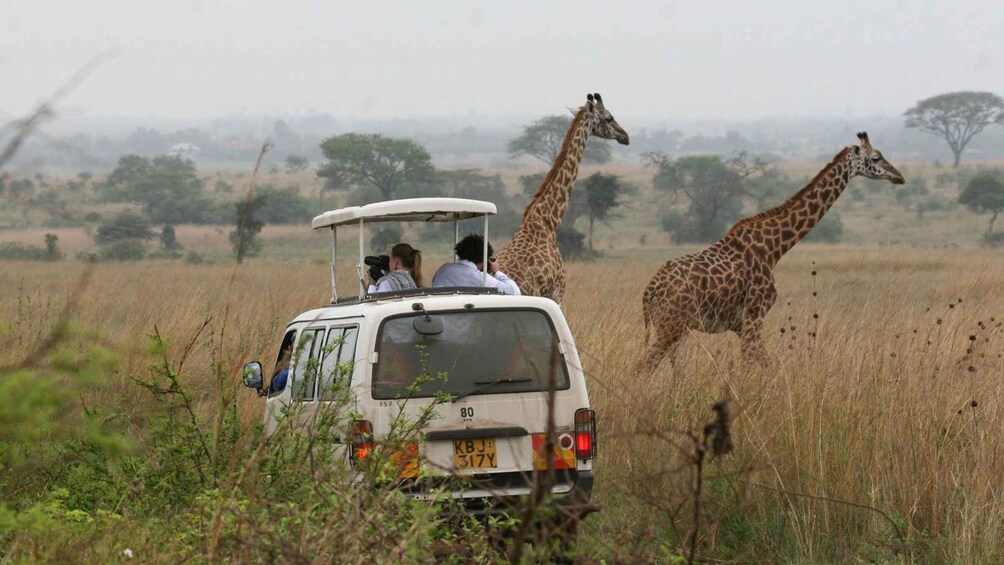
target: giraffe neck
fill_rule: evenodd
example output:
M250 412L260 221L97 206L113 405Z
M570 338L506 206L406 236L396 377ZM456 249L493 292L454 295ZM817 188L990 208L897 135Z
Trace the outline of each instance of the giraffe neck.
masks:
M555 235L569 203L572 189L577 177L582 156L588 136L587 108L583 107L577 113L573 119L567 132L560 150L550 170L533 197L524 214L520 229L524 229L532 224L535 231L543 231Z
M741 221L734 226L726 237L740 237L743 243L759 250L772 266L811 231L836 201L854 175L851 148L845 148L801 190L779 206Z

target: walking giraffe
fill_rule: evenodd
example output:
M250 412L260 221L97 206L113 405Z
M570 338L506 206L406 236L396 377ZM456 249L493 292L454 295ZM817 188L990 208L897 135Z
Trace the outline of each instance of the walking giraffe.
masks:
M688 329L716 333L732 331L740 335L743 358L763 361L765 354L761 340L761 332L765 316L776 300L773 269L782 256L809 233L844 190L851 178L859 175L873 179L885 179L895 184L905 183L902 174L871 146L866 133L859 133L860 146L847 146L810 181L808 185L782 204L772 209L737 222L724 237L703 251L669 261L658 270L643 294L643 311L647 335L648 349L640 365L643 370L652 371L668 356L672 359Z
M562 146L551 168L526 209L521 224L510 242L497 255L499 268L516 281L523 295L548 297L561 304L565 287L565 272L557 242L557 231L568 205L586 143L590 135L606 139L613 139L624 145L629 144L629 136L606 109L599 93L587 95L587 104L578 109L565 136Z

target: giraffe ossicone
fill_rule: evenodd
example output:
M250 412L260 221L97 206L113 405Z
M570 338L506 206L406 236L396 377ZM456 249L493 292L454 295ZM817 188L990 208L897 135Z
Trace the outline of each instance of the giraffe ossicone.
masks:
M761 336L764 319L777 297L772 270L782 256L811 231L844 190L852 177L859 176L901 184L905 182L901 173L871 146L866 132L857 133L860 145L845 147L801 190L779 206L739 221L719 240L703 251L668 261L657 271L644 292L643 303L647 350L640 362L641 370L654 371L666 357L673 359L682 340L690 330L714 333L733 331L740 336L742 353L745 358L762 361L765 357Z
M548 297L561 304L565 287L565 271L557 242L557 231L568 205L588 136L614 140L623 145L629 145L629 136L606 108L599 93L591 93L586 95L586 103L576 111L564 138L561 148L551 168L525 210L521 224L510 241L497 255L500 269L516 281L523 295Z

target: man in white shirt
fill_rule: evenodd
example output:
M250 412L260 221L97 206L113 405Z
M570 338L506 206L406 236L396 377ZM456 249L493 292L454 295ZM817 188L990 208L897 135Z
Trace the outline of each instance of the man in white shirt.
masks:
M521 294L517 284L504 273L499 271L492 247L488 244L488 274L483 283L484 243L482 236L475 234L471 234L462 239L454 248L459 261L442 265L434 276L432 282L432 287L480 287L497 288L501 294L517 296Z

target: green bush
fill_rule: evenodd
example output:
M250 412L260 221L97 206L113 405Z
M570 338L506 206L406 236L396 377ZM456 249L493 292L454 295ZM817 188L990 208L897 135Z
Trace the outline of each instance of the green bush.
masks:
M255 216L267 224L302 224L308 222L314 215L309 202L300 195L299 188L295 185L280 189L269 185L262 185L256 193L264 199L264 204Z
M143 215L128 211L123 211L111 220L99 226L94 237L96 243L104 245L127 239L151 239L154 235L149 220Z
M0 559L15 562L51 561L116 562L133 557L139 562L278 562L335 561L343 563L466 561L491 562L503 558L490 543L483 523L472 519L446 519L448 504L438 500L414 500L398 492L400 468L392 456L397 447L420 439L436 408L401 412L391 434L361 464L349 465L330 446L351 433L353 399L346 388L333 388L330 403L320 408L308 424L295 403L280 414L277 428L269 435L260 424L244 426L238 414L238 394L233 374L184 375L181 371L188 349L177 356L155 331L148 350L153 362L148 374L131 376L136 388L124 392L119 403L132 415L127 420L105 411L97 400L116 398L104 395L86 400L83 392L114 372L114 358L94 348L80 350L76 343L57 346L63 357L39 370L19 369L0 383ZM185 383L195 378L217 380L212 388L221 392L199 404ZM352 371L349 364L335 370ZM130 424L138 416L143 425Z
M43 260L46 251L40 247L27 245L17 242L0 243L0 258L14 260Z
M994 232L996 233L985 234L982 241L986 245L992 247L1004 246L1004 232Z
M134 261L143 259L146 253L145 246L141 241L133 239L125 239L116 241L102 248L100 254L102 260L107 261Z
M586 236L573 228L568 228L560 225L557 232L557 242L563 259L572 260L582 258L586 252L586 248L584 244Z
M58 246L58 236L50 233L45 235L45 248L23 244L18 242L11 242L0 244L0 259L47 261L57 261L62 259L63 255Z

